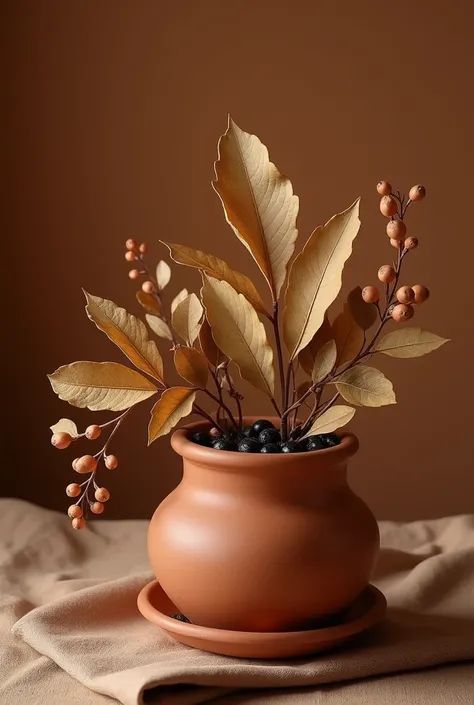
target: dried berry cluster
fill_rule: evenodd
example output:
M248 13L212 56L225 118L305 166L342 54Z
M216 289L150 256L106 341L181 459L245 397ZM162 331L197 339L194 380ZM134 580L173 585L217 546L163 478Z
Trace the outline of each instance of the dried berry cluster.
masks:
M213 187L221 201L228 224L252 256L267 285L266 295L258 290L250 278L216 256L188 246L164 242L174 263L200 271L202 286L197 294L184 289L174 294L169 303L164 299L171 281L171 267L162 259L153 273L147 261L148 245L129 238L125 244L125 258L132 266L128 275L133 282L142 281L135 297L145 313L146 323L111 301L86 293L86 311L90 320L118 346L132 365L80 361L61 367L48 377L57 396L77 407L122 413L105 424L91 426L81 435L71 420L63 419L53 427L53 445L62 449L82 436L94 440L109 425L112 430L103 448L94 455L84 455L73 462L76 472L89 474L84 483L68 485L67 493L78 500L68 509L75 528L83 528L86 512L101 513L110 493L95 482L99 464L111 469L118 463L108 452L108 445L129 412L139 403L153 399L148 430L148 444L169 433L183 418L193 414L205 419L211 432L201 432L192 440L217 451L284 453L327 448L339 442L334 432L349 422L359 406L376 407L396 403L393 385L370 361L379 354L408 359L426 354L443 345L447 340L418 327L398 326L387 332L387 323L408 321L430 294L425 285L399 285L406 256L418 247L418 238L407 234L406 215L411 204L423 200L427 192L421 184L411 188L407 198L385 181L377 183L381 212L387 219L386 232L397 254L393 264L385 264L377 271L383 294L373 285L353 288L338 315L329 317L328 310L340 293L344 267L360 229L359 200L312 231L300 252L294 257L299 202L290 182L269 159L267 149L256 136L246 133L231 120L219 142ZM244 428L242 405L243 397L236 384L237 373L267 397L280 421L278 430L266 419ZM173 368L183 382L175 383L164 363L159 345L167 347L172 356ZM216 411L211 415L201 405L200 399L212 400Z

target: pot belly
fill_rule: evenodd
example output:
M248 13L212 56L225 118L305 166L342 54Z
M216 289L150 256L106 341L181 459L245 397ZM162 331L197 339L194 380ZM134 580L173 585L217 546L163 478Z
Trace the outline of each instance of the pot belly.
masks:
M244 503L234 496L225 501L193 501L177 488L157 509L150 524L148 543L150 559L156 576L165 591L178 608L194 623L215 628L249 631L275 631L307 628L311 622L322 620L347 608L368 583L379 546L378 528L374 518L367 506L348 489L337 494L333 501L323 506L314 506L259 503L255 498L248 498Z

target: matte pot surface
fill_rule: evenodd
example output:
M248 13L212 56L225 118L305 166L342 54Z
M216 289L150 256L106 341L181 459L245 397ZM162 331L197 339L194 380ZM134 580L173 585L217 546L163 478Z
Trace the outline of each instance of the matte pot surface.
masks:
M358 449L358 439L351 433L340 433L341 443L336 447L305 453L265 455L216 450L197 445L188 439L192 432L209 428L205 423L195 423L176 431L171 438L172 448L183 457L183 477L181 483L158 507L150 523L148 545L151 564L162 588L179 610L195 624L214 628L258 632L302 629L317 625L347 609L368 584L379 548L378 528L372 511L347 485L347 461ZM259 417L246 417L245 423L250 424Z

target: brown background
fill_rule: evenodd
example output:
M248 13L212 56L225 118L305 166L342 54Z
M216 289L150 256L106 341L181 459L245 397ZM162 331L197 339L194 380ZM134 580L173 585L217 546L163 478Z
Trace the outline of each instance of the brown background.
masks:
M58 508L65 508L64 485L75 479L69 465L73 453L58 453L50 447L48 426L62 416L73 416L83 427L94 415L68 407L51 393L45 374L75 359L121 359L119 351L85 319L81 286L137 311L123 256L123 241L130 236L149 241L154 261L164 254L159 237L213 251L248 273L256 271L225 223L218 198L210 188L216 144L230 111L240 126L261 136L280 169L291 176L301 203L299 223L301 236L361 195L363 226L344 285L375 283L376 269L392 257L373 185L382 177L406 189L415 182L426 183L429 199L412 210L409 224L422 243L407 263L405 283L425 282L434 292L415 322L454 341L425 359L379 361L396 386L399 404L395 407L359 410L353 427L361 439L361 452L352 464L352 483L380 516L404 519L469 511L473 509L474 479L471 456L472 360L472 64L470 2L360 2L214 0L190 1L16 1L3 4L6 83L6 228L3 240L4 326L3 404L5 439L2 491ZM145 449L147 406L135 412L115 445L122 466L107 482L114 496L108 516L148 516L179 478L179 462L164 439ZM184 284L197 289L198 277L176 266L170 293L175 294ZM267 412L268 407L257 393L247 395L247 410Z

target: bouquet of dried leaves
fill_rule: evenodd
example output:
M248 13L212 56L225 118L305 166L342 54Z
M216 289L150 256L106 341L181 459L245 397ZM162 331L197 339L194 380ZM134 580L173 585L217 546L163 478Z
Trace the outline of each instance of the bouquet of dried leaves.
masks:
M411 188L407 198L384 181L377 183L381 213L388 219L386 228L395 256L393 264L381 266L378 275L382 291L373 286L352 289L342 311L330 322L327 312L341 290L343 269L360 228L359 200L311 233L300 253L292 260L298 233L296 223L299 204L291 183L269 159L267 149L256 136L244 132L230 119L227 131L219 140L213 187L221 200L227 222L252 256L266 281L270 296L262 295L246 275L236 271L224 260L186 245L166 243L173 262L200 270L203 285L199 293L180 292L166 309L163 293L171 279L171 269L165 261L159 261L154 277L146 261L147 244L128 239L125 258L135 266L129 273L130 279L143 281L136 297L144 310L146 323L111 301L85 293L87 317L117 345L136 369L113 362L76 362L61 367L48 377L55 393L74 406L122 413L105 423L91 425L81 434L70 419L62 419L51 428L53 446L62 449L84 437L92 441L107 432L107 440L94 455L83 455L73 460L74 471L87 475L85 482L69 484L65 493L76 500L68 511L75 529L82 529L87 511L100 515L110 492L96 482L100 464L113 470L119 462L108 450L117 431L134 406L153 397L148 433L148 444L171 431L183 418L195 413L209 421L211 432L198 434L192 440L218 449L251 452L293 452L316 449L338 442L333 432L351 421L358 406L376 407L396 403L392 384L371 362L378 353L401 358L419 357L440 347L447 340L416 327L399 326L385 333L388 322L402 323L414 316L416 307L429 297L428 289L422 285L398 286L405 258L418 246L417 238L407 236L405 217L410 204L423 200L426 191L420 184ZM247 428L242 427L242 395L237 388L235 371L269 398L281 422L278 430L265 420ZM184 384L170 386L159 348L150 332L171 349L173 363ZM217 408L211 417L198 403L200 394L212 398Z

